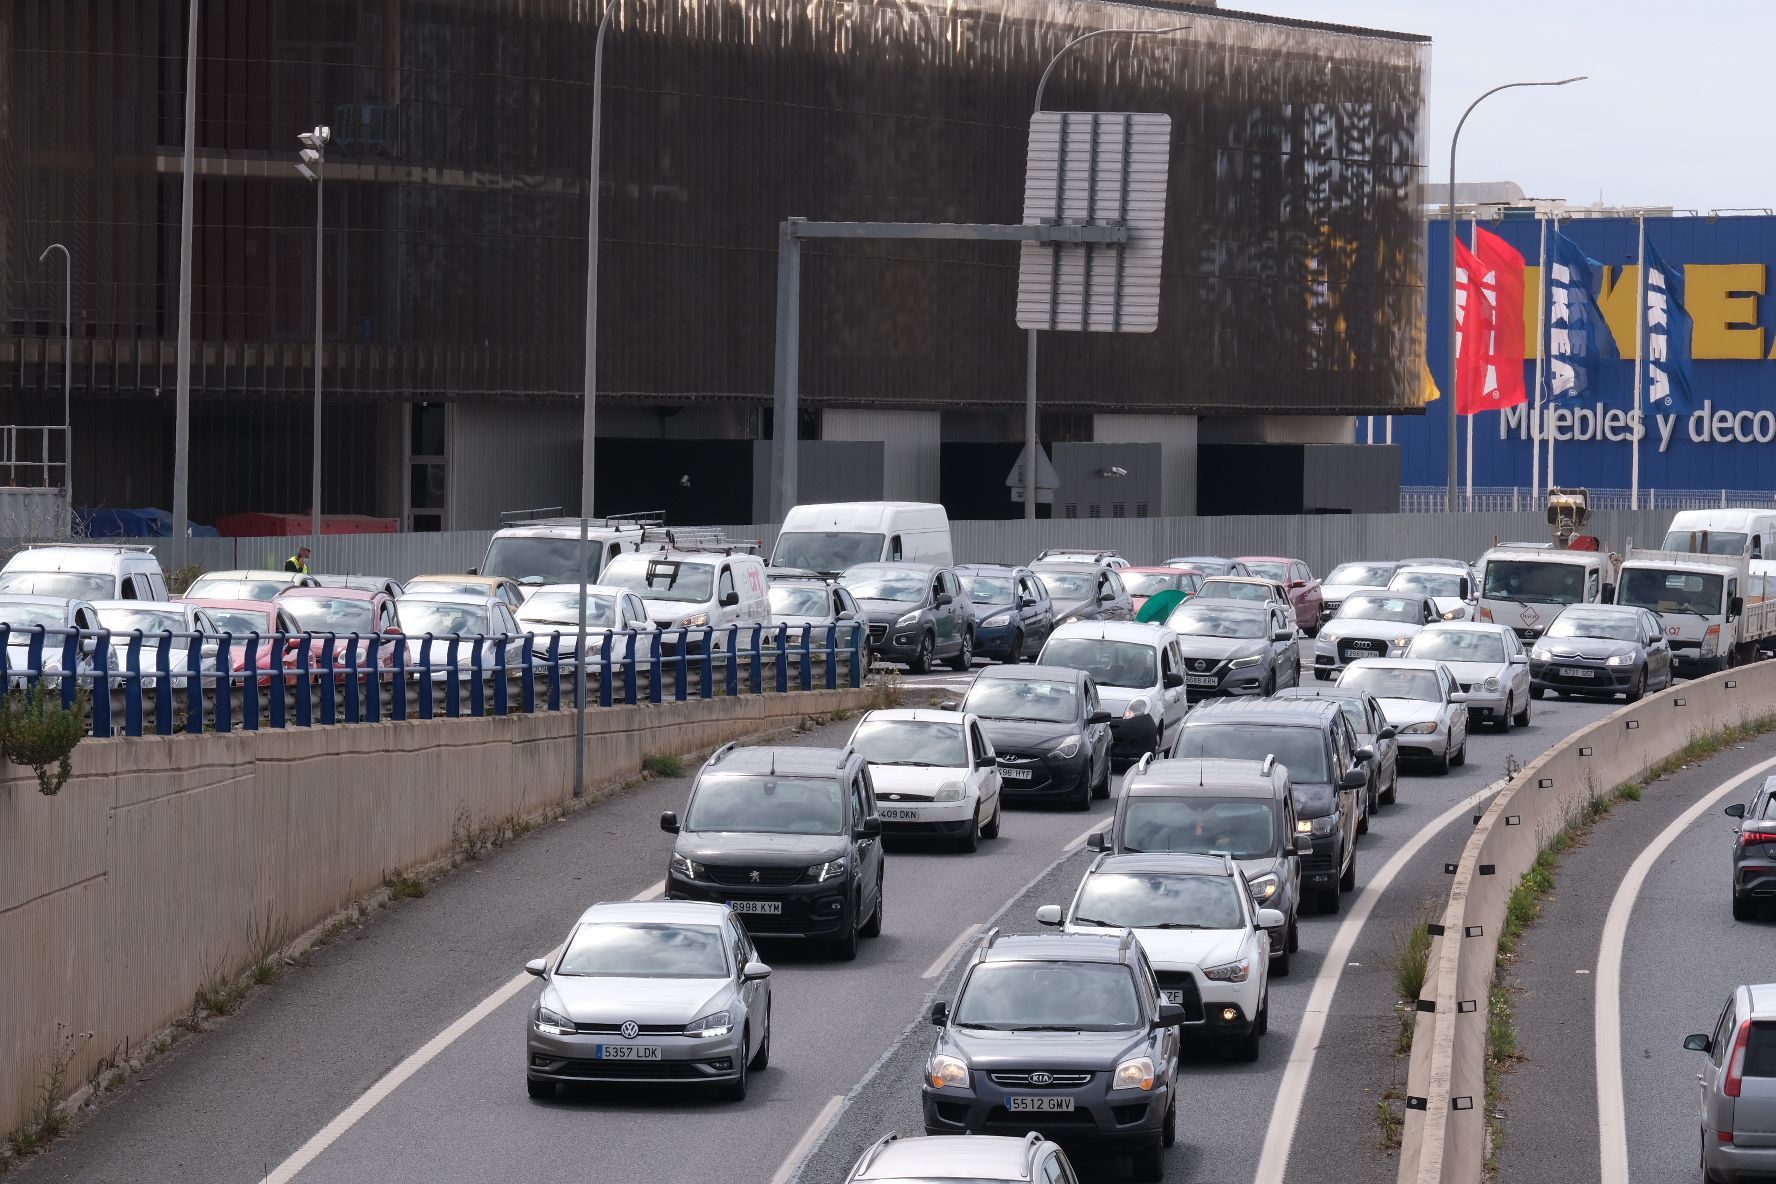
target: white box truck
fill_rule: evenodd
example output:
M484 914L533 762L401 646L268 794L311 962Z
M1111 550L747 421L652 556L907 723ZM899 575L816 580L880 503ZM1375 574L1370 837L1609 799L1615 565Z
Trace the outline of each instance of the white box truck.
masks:
M1614 602L1644 608L1658 614L1664 626L1676 673L1689 678L1749 662L1776 644L1776 564L1748 559L1745 555L1633 549L1621 567ZM1748 547L1751 531L1741 535ZM1710 539L1720 539L1720 533L1709 531Z
M1488 550L1480 559L1480 591L1476 614L1477 620L1509 626L1524 642L1536 641L1565 606L1577 603L1610 603L1620 560L1614 555L1595 550L1567 550L1558 548L1508 544Z

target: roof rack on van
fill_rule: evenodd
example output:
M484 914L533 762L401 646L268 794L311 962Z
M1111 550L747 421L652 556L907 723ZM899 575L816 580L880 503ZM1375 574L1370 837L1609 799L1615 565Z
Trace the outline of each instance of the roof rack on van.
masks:
M1024 1167L1026 1175L1030 1180L1035 1181L1036 1161L1041 1149L1048 1141L1042 1134L1036 1131L1030 1131L1025 1135L1022 1148L1025 1162Z
M99 541L67 541L63 542L26 543L22 550L31 550L53 548L77 548L135 552L152 554L154 550L153 544L136 544Z
M878 1157L885 1148L901 1137L896 1133L889 1133L879 1139L866 1150L853 1169L853 1175L861 1175Z
M706 765L714 765L718 763L738 747L738 741L731 741L717 748L707 760Z
M678 550L716 552L731 555L737 553L754 554L764 543L760 539L740 540L727 539L719 526L668 528L662 525L650 525L642 527L640 544L658 544L660 550Z
M1261 774L1267 776L1272 773L1277 763L1274 753L1268 753L1265 757L1261 765Z
M1154 754L1151 750L1142 755L1135 767L1134 771L1139 774L1145 774L1148 770L1153 758Z
M586 519L589 528L598 530L639 531L650 526L662 526L665 522L665 511L647 511L641 512L605 515ZM537 526L578 527L582 519L548 512L559 508L552 507L537 511L522 510L502 512L501 527L533 527Z

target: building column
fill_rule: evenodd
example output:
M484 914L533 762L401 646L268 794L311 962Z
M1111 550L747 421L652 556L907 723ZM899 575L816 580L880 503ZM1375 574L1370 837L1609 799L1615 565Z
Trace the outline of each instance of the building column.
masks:
M1198 420L1196 416L1169 414L1098 414L1093 416L1093 438L1095 443L1156 443L1160 444L1162 470L1157 515L1163 517L1182 517L1195 515L1196 508Z

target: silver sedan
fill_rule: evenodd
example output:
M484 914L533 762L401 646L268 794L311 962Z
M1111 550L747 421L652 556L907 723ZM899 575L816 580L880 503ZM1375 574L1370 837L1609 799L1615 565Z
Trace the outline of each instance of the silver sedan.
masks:
M713 1083L734 1101L747 1096L749 1071L766 1069L770 1059L771 969L760 962L746 931L727 904L673 901L601 903L588 908L558 951L527 963L526 970L546 984L529 1013L526 1042L527 1091L533 1100L552 1098L558 1083Z
M1337 685L1363 690L1377 698L1389 724L1397 730L1400 760L1415 759L1429 762L1434 772L1445 775L1451 767L1465 764L1469 722L1466 698L1448 667L1440 662L1411 659L1362 659L1347 666Z

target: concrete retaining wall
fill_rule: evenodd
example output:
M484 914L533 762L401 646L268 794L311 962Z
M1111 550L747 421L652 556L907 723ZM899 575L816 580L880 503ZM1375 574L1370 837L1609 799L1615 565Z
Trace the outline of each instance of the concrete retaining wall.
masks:
M458 819L477 825L541 812L572 798L574 715L568 712L249 733L85 741L75 752L73 777L56 797L41 796L29 769L4 767L0 794L0 1133L23 1124L51 1060L58 1022L95 1036L81 1045L68 1073L70 1091L88 1076L101 1057L127 1043L134 1049L188 1011L204 980L245 971L250 929L271 919L294 937L392 877L447 855ZM804 715L863 707L869 690L799 692L593 710L587 715L589 784L612 785L636 773L646 754L692 754L758 731L791 725Z
M1762 662L1684 684L1622 708L1549 749L1498 791L1480 818L1452 874L1449 897L1439 920L1444 932L1431 940L1424 993L1415 1022L1407 1088L1409 1098L1398 1179L1402 1184L1478 1184L1483 1173L1485 1130L1484 1067L1489 1004L1500 933L1509 896L1554 835L1586 810L1589 799L1641 777L1653 765L1709 733L1768 715L1776 706L1776 662Z

